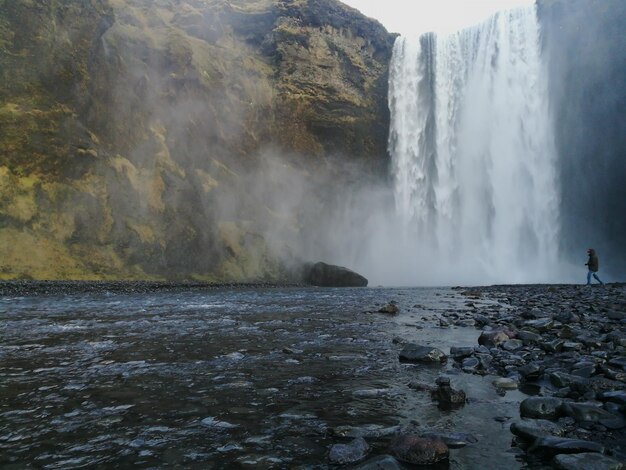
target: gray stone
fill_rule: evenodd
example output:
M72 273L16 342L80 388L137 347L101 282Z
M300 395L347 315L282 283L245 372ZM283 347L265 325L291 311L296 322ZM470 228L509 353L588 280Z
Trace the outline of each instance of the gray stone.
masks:
M390 302L390 303L386 305L378 310L379 313L384 313L391 314L393 315L398 313L399 312L399 308L398 307L394 302Z
M498 388L506 390L514 390L518 388L518 382L515 380L508 378L497 378L492 381L492 384L497 388Z
M512 423L510 427L511 432L515 435L529 441L533 441L538 438L549 436L561 436L564 432L562 427L555 423L547 420L537 419L539 420L525 420Z
M552 397L531 397L522 401L520 405L520 414L522 417L551 419L549 418L556 418L561 415L560 408L562 404L562 400Z
M467 372L473 372L477 370L480 364L480 362L478 358L473 357L469 357L465 359L464 359L461 365L462 369Z
M403 435L402 434L393 438L389 447L390 454L399 460L407 463L419 465L430 465L448 459L449 455L449 451L447 446L442 440L436 439L423 438L415 435Z
M330 464L344 464L355 463L365 458L370 449L370 448L366 441L361 437L354 438L354 440L347 444L334 444L330 450L329 458Z
M526 380L536 380L543 375L543 368L537 363L532 362L528 364L519 368L518 371Z
M615 403L621 405L626 405L626 390L618 390L616 391L603 392L599 394L599 398L604 401Z
M553 460L556 468L563 470L620 470L626 468L621 462L606 456L596 453L580 453L578 454L563 454L555 456Z
M561 408L563 413L572 418L577 422L592 422L602 424L602 425L611 429L619 429L624 427L625 425L624 419L620 416L615 415L603 409L600 403L581 403L565 402Z
M540 335L536 333L525 330L522 330L517 333L516 337L521 340L526 344L533 344L541 341L542 339L541 335Z
M536 439L529 449L529 452L534 453L539 453L552 455L561 454L571 454L591 452L604 453L606 449L601 444L594 442L575 439L571 439L549 436L541 437Z
M523 341L519 339L509 339L502 344L503 349L504 349L508 351L516 351L520 349L524 346Z
M609 365L622 368L624 370L626 370L626 356L622 356L620 357L616 357L610 360L609 361Z
M528 327L533 328L541 332L544 332L550 329L554 325L554 321L550 318L543 318L535 320L531 320L524 322L524 326Z
M594 374L596 370L596 366L594 364L591 364L573 369L571 372L572 375L584 378L589 378Z
M555 339L555 340L548 342L542 343L541 346L546 352L552 352L550 353L560 352L564 343L565 343L563 340L559 339Z
M558 388L569 387L573 384L582 384L586 380L581 377L569 374L564 372L557 371L549 374L549 379L553 386L558 387Z
M427 363L445 363L448 357L440 350L436 348L428 346L424 346L413 344L409 344L404 347L399 356L400 361L408 362Z
M583 344L577 342L567 341L563 343L562 349L565 351L578 351L582 349L583 348Z
M450 350L450 356L454 358L455 360L458 359L463 359L463 358L471 356L474 351L475 350L471 347L451 347Z
M489 347L496 347L508 340L510 337L504 331L500 330L490 330L482 332L478 339L478 344Z

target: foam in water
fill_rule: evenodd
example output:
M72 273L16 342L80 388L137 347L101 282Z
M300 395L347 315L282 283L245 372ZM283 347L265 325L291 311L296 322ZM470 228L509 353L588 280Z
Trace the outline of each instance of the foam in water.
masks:
M395 188L396 210L401 221L402 245L409 259L421 260L426 268L411 281L419 283L444 283L539 282L556 280L558 267L558 195L556 181L556 151L553 139L553 122L550 116L547 79L540 55L539 30L534 6L498 13L484 23L448 36L424 35L416 39L400 37L396 40L390 72L389 102L391 114L389 145Z

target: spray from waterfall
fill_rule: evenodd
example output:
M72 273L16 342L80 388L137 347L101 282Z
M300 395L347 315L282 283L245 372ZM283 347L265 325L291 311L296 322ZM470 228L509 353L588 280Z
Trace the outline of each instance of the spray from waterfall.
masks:
M402 239L400 243L408 258L415 260L416 282L429 284L555 281L558 277L559 202L556 175L556 155L545 68L541 60L539 29L534 6L499 13L480 25L446 36L427 34L415 39L400 37L396 41L390 71L389 103L391 115L389 145L392 161L396 207Z

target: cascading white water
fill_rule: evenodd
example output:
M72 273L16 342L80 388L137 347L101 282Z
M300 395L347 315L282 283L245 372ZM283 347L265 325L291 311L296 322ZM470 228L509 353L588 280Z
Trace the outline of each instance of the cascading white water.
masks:
M550 114L546 73L541 62L539 30L534 6L498 13L483 24L443 37L430 33L413 40L401 37L396 40L390 71L389 103L391 114L389 149L392 156L396 206L408 248L428 266L424 281L431 277L433 283L474 282L537 282L554 280L557 270L558 230L558 199L555 164L556 155Z

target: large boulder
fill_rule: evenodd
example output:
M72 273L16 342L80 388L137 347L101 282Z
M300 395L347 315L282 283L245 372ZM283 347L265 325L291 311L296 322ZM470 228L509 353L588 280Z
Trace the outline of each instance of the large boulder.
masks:
M364 287L368 285L368 280L361 275L347 268L339 266L326 264L327 263L320 262L313 264L305 264L303 271L303 281L314 286L325 287Z

